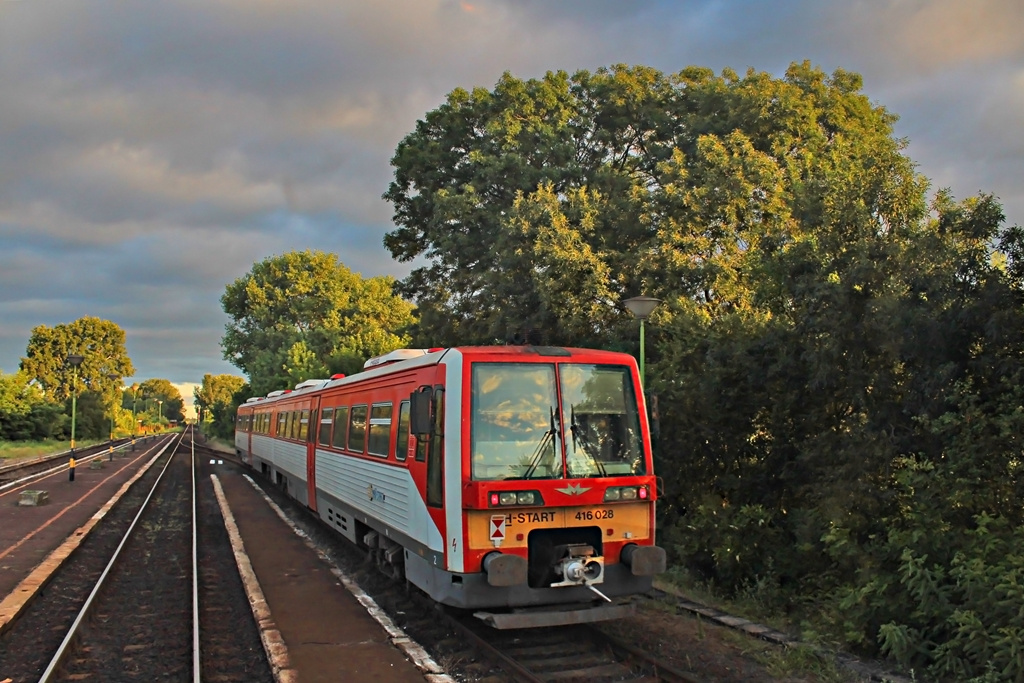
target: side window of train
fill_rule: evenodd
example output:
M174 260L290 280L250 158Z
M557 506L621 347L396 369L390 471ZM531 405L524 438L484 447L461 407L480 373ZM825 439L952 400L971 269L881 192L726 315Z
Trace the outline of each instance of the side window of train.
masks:
M443 385L436 385L434 393L434 433L429 442L429 454L427 464L427 504L436 507L441 507L443 503L443 458L444 432L444 389Z
M308 440L309 432L309 426L310 410L302 410L299 414L299 421L297 438L304 442Z
M388 454L388 446L390 438L393 406L391 402L373 404L370 411L369 422L369 433L367 447L368 453L386 458Z
M346 406L335 408L333 437L332 446L338 449L344 449L346 446L346 436L347 432L349 408Z
M364 452L366 443L366 437L367 417L368 409L367 405L352 406L350 413L349 427L348 450L359 453Z
M405 461L407 457L410 432L410 401L402 401L400 405L400 410L396 440L395 452L397 461Z
M332 408L322 409L321 413L318 437L318 442L320 445L329 446L331 442L331 430L332 424L333 410Z

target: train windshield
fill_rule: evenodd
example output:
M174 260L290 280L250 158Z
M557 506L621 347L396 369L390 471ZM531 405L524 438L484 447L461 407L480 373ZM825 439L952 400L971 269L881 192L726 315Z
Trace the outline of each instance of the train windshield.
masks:
M474 480L541 479L618 476L646 473L646 462L643 454L638 408L628 368L624 366L565 364L556 365L531 363L476 363L472 371L471 438L472 476ZM561 387L561 401L559 405L556 381Z
M581 365L564 364L559 366L562 400L561 413L566 434L566 465L569 478L639 475L646 473L646 460L643 453L638 406L628 368L623 366Z

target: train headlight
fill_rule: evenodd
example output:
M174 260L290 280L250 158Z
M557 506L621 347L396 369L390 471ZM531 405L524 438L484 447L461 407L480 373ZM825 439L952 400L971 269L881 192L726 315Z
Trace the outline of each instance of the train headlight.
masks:
M606 490L604 498L604 502L619 501L624 501L645 500L649 499L649 492L646 486L627 486L625 487L611 487Z
M488 497L490 507L513 506L532 506L543 505L543 500L539 491L531 490L533 491L505 491L491 492Z

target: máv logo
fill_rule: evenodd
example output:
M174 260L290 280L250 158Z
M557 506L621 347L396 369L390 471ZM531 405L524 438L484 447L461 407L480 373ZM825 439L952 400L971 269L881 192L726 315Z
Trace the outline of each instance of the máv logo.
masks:
M383 503L386 501L386 497L383 491L376 489L371 483L367 488L368 499L372 502L374 501Z

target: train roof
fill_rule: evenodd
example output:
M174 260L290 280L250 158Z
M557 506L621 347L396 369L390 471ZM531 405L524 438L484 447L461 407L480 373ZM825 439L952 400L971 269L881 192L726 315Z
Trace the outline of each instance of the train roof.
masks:
M619 357L626 362L633 357L628 354L604 350L549 346L509 345L505 346L472 346L425 349L400 349L372 358L365 363L363 371L352 375L335 376L328 380L310 380L297 384L295 390L283 390L271 392L265 397L255 397L246 401L242 406L250 406L259 401L274 402L278 400L294 398L296 394L303 394L318 390L351 384L366 379L389 374L398 371L437 364L450 351L472 360L479 356L516 358L531 357L569 358L578 355L599 355L607 357Z

